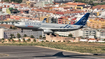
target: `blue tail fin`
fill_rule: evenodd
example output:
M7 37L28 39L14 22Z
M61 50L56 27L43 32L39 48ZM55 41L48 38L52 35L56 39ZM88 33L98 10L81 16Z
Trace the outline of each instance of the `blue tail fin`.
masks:
M91 13L86 13L79 21L74 24L75 25L83 25L84 26L87 22L88 18L90 14Z
M44 18L44 21L43 19L42 23L46 23L46 19L48 18Z

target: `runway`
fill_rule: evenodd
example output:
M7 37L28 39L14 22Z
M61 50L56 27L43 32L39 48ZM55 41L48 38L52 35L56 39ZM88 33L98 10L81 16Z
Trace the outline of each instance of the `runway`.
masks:
M61 51L55 50L44 48L37 47L31 46L0 46L0 54L8 54L8 56L0 57L0 59L105 59L105 58L103 58L89 55L91 56L88 55L85 55L73 53Z

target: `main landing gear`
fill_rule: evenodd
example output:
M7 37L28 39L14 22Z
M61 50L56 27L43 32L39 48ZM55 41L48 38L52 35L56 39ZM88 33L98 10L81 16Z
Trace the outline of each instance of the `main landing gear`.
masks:
M47 35L51 35L56 36L54 32L50 33L46 33Z
M21 29L22 34L23 33L23 29Z

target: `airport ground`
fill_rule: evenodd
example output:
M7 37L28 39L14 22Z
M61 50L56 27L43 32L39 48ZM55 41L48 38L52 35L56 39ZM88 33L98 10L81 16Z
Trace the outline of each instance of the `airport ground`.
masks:
M20 42L12 42L8 43L0 43L0 46L40 46L54 48L64 50L70 51L74 51L83 53L87 53L98 54L104 54L105 52L105 43L96 43L82 42L78 42L74 43L70 42L22 42L24 43Z
M0 56L0 59L105 59L104 57L89 55L79 54L77 53L69 52L57 50L54 50L45 48L32 46L0 46L0 54L3 56ZM4 55L5 56L2 55L3 53Z

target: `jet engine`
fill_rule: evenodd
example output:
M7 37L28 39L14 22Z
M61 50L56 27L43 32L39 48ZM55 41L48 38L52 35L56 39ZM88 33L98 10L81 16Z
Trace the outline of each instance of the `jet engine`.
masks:
M53 33L53 31L48 29L46 29L45 28L44 33Z

